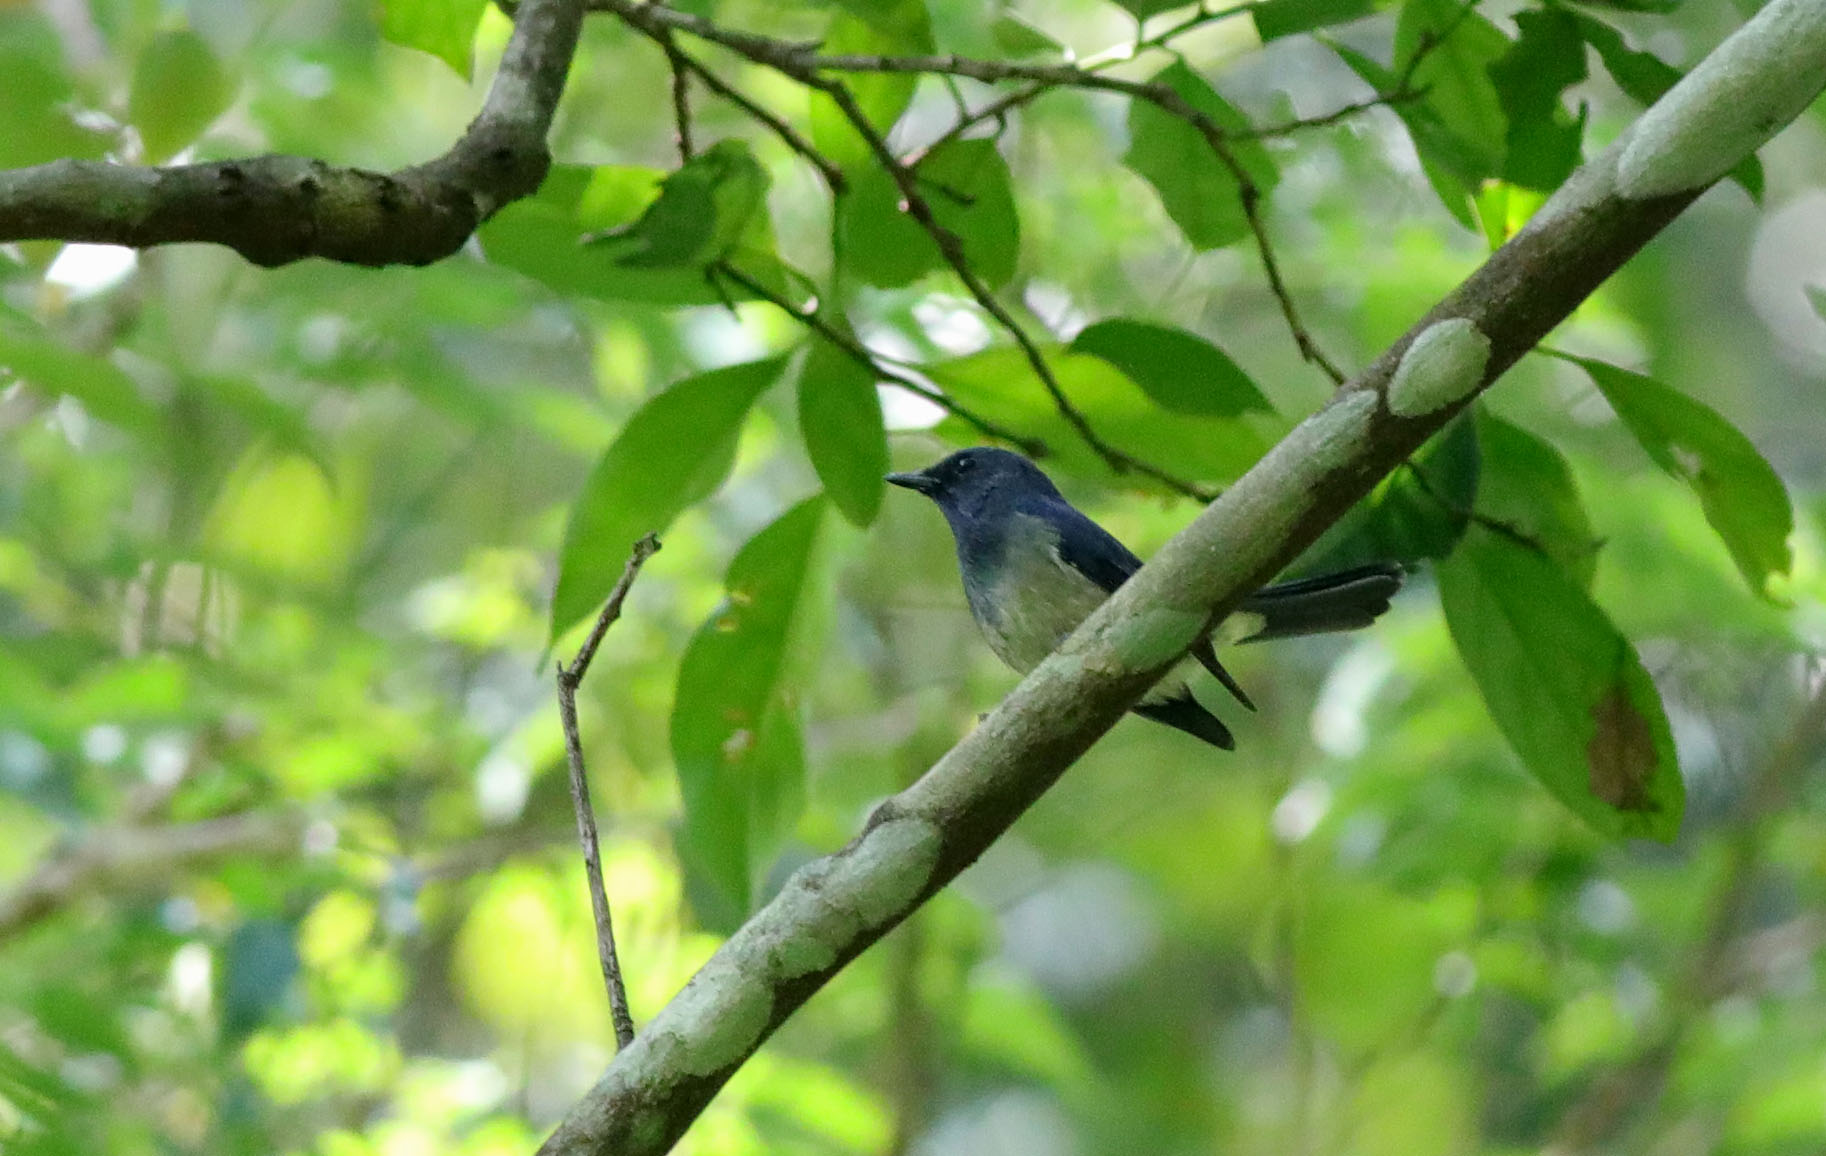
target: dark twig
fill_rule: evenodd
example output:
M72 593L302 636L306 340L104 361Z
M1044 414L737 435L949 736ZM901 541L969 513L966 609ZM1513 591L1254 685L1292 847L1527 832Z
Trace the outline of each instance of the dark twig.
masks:
M855 101L846 84L816 76L812 83L831 98L843 115L865 141L878 162L889 175L901 196L901 209L925 231L972 298L1009 334L1069 425L1117 473L1133 472L1144 474L1181 493L1201 501L1210 501L1215 495L1206 488L1177 477L1106 443L1094 430L1083 413L1069 400L1034 339L996 298L969 263L958 235L938 221L920 188L916 174L897 157Z
M816 45L797 44L722 27L713 21L640 0L590 0L592 7L607 10L651 36L658 29L683 31L720 45L829 95L856 127L899 186L909 215L932 235L949 264L957 269L961 248L953 237L920 209L924 204L902 165L857 110L843 85L824 73L874 72L960 76L988 83L1026 80L1045 87L1068 87L1114 92L1151 103L1195 127L1238 183L1239 198L1272 291L1302 356L1340 385L1345 377L1321 350L1304 325L1281 274L1259 207L1261 193L1226 142L1226 132L1164 82L1122 80L1076 64L1028 64L946 55L889 56L864 54L820 55ZM1182 492L1209 499L1204 489L1164 475L1100 441L1064 396L1036 348L993 298L978 294L980 280L959 271L971 293L1020 346L1064 416L1114 470L1143 472ZM1199 14L1194 23L1216 18L1218 14Z
M849 334L827 319L815 306L802 308L724 259L712 268L713 278L726 278L757 298L767 301L825 340L880 379L938 406L985 435L1017 447L1030 456L1038 458L1048 456L1048 449L1043 441L1018 434L960 405L948 396L889 366Z
M671 93L674 115L676 145L682 161L689 162L695 154L692 130L689 84L692 71L672 35L668 33L655 38L667 57L671 75Z
M833 193L841 193L847 189L847 182L840 168L826 157L787 122L727 83L711 69L675 46L670 52L711 92L732 104L765 127L789 148L815 168Z
M607 990L618 1048L625 1048L634 1040L634 1029L617 954L610 911L603 882L598 834L585 773L576 705L576 691L609 627L620 617L623 603L642 565L661 548L658 538L650 533L634 545L631 556L592 629L572 663L557 665L557 691L566 747L571 792L596 927L600 961Z

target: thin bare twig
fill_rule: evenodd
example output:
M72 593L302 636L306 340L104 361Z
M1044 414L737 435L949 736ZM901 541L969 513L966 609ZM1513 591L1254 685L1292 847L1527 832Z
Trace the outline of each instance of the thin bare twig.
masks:
M1106 443L1094 430L1085 416L1067 397L1041 350L1026 330L998 300L969 263L958 235L937 220L913 170L898 159L843 83L816 75L811 83L827 94L862 138L901 194L902 209L932 240L940 254L974 300L1012 338L1059 411L1084 442L1117 473L1134 472L1149 476L1174 490L1203 502L1216 496L1206 488L1177 477Z
M682 161L689 162L695 154L692 129L689 87L692 71L670 32L654 38L666 55L671 75L671 94L674 116L676 146Z
M557 692L566 746L570 786L597 934L599 956L609 1000L618 1048L625 1048L634 1040L634 1029L616 949L609 905L603 884L599 840L584 767L576 704L576 692L609 627L620 617L623 603L642 565L661 548L658 538L650 533L634 545L632 555L609 596L595 624L571 664L557 664Z
M828 342L876 376L943 409L987 436L1015 446L1031 457L1041 458L1048 455L1048 448L1043 441L1019 434L975 413L944 394L889 366L852 336L826 318L815 306L801 308L726 259L712 266L713 279L726 278L757 298L768 302Z
M1238 184L1239 199L1273 294L1302 356L1342 385L1343 372L1325 355L1307 329L1283 279L1259 208L1260 192L1227 143L1225 131L1164 82L1119 79L1074 63L1028 64L946 55L891 56L863 54L820 55L815 44L797 44L723 27L710 20L639 0L591 0L592 7L611 11L636 28L684 31L722 46L831 96L854 124L854 104L843 85L825 73L875 72L961 76L992 84L1025 79L1046 87L1069 87L1114 92L1148 102L1196 128ZM1209 500L1207 491L1161 473L1100 441L1064 396L1030 339L1018 334L1005 310L976 293L980 283L971 275L964 282L992 317L1013 335L1064 416L1114 470L1146 473L1174 489ZM917 188L909 198L906 171L866 121L856 127L899 185L909 214L931 234L949 263L956 269L962 246L945 243L936 221L921 218Z

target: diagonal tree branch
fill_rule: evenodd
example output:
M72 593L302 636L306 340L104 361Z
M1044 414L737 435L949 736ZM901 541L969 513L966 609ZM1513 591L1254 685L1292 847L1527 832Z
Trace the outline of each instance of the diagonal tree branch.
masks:
M314 256L367 266L424 265L455 253L481 224L506 204L535 192L551 164L546 139L574 54L585 9L584 0L525 0L516 12L515 28L481 112L446 154L390 174L337 166L297 156L267 156L169 167L135 167L68 159L0 173L0 241L48 239L145 247L176 242L210 242L226 245L257 265L276 266Z
M591 1153L637 1156L665 1151L776 1027L841 968L971 863L1213 623L1278 570L1491 383L1714 182L1807 106L1826 85L1826 6L1815 0L1773 0L1550 199L1533 221L1162 549L970 734L915 784L879 807L849 846L798 871L775 899L734 934L578 1103L540 1150L549 1156Z

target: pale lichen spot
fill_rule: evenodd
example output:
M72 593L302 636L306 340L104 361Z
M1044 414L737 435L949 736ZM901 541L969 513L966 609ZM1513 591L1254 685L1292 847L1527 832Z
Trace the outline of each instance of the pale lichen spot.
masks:
M1630 199L1646 199L1700 188L1726 174L1808 106L1826 84L1826 5L1816 0L1774 0L1731 36L1639 118L1622 143L1617 169L1617 192Z
M1472 395L1481 384L1490 353L1490 339L1467 318L1449 318L1430 325L1409 344L1386 389L1390 411L1400 417L1413 418L1427 415Z
M647 1030L663 1037L673 1070L696 1076L709 1076L739 1062L752 1051L767 1028L772 1010L772 988L758 976L748 974L721 955L712 958Z
M908 816L889 820L871 829L834 867L827 885L833 900L852 911L864 929L876 929L904 912L931 881L942 843L937 827L926 819Z

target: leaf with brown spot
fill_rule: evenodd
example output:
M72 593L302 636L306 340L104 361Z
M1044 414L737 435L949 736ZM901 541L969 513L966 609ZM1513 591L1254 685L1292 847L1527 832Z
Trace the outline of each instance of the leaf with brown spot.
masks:
M1657 766L1657 754L1649 723L1629 700L1624 686L1619 683L1612 685L1591 711L1597 728L1586 749L1590 786L1594 796L1621 810L1635 812L1654 812L1660 807L1648 793L1648 783Z
M1673 839L1678 832L1685 799L1671 733L1655 687L1632 646L1588 595L1581 580L1547 555L1473 524L1452 556L1438 567L1441 597L1452 636L1497 726L1527 769L1562 803L1598 830L1614 838Z

